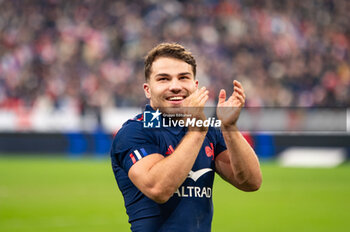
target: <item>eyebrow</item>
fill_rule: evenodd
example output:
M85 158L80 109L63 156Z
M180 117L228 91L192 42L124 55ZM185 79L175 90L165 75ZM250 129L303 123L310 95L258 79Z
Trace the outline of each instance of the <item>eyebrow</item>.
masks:
M191 73L189 72L185 72L177 74L177 76L187 75L191 75ZM156 75L156 77L159 76L171 76L169 74L165 73L160 73Z
M165 73L160 73L158 74L154 77L161 76L171 76L169 74Z
M177 74L179 75L191 75L191 73L189 72L186 72L182 73Z

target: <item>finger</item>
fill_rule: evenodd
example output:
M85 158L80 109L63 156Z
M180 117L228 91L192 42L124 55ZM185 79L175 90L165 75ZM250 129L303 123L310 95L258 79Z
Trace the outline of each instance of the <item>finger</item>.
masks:
M193 96L189 99L188 104L190 106L194 107L199 106L201 101L204 97L206 95L208 95L209 91L204 87L200 88L202 89L197 90L197 92L193 94Z
M209 97L209 95L205 95L200 101L199 104L200 106L204 106Z
M243 96L239 95L237 95L237 97L241 104L240 106L243 106L245 103L245 98L244 100Z
M239 81L234 80L233 83L234 87L237 87L243 90L244 92L244 89L242 85Z
M207 89L205 92L201 94L198 98L198 104L201 105L202 105L202 101L204 98L208 98L209 94L209 92Z
M221 104L225 102L226 98L226 91L223 89L221 89L219 95L218 104Z
M244 90L238 87L234 87L234 93L237 93L245 98Z
M199 90L198 88L193 97L196 98L197 98L202 94L205 92L206 88L207 87L201 87Z
M206 89L206 87L202 86L204 87L199 88L198 87L194 93L195 94L199 95L199 94L203 93Z
M232 92L236 93L235 96L238 92L238 94L243 96L244 100L245 98L245 96L244 89L240 87L238 85L234 87L234 91Z
M229 97L228 102L230 102L235 105L237 104L238 101L240 106L242 104L243 106L245 102L245 98L242 96L236 93L235 94Z
M234 79L233 84L234 86L238 86L238 87L243 89L243 87L241 83L239 81L235 80Z
M202 98L209 93L209 91L205 89L201 90L203 89L201 89L198 94L197 99L201 99Z
M209 92L210 91L206 90L199 95L200 98L204 97L204 96L209 94Z

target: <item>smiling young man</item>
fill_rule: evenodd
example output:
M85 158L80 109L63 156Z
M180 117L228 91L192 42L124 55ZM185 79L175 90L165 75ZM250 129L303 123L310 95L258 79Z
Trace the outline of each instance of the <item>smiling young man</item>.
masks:
M112 166L119 187L124 197L125 205L132 231L152 232L157 231L211 231L211 225L213 213L212 196L212 188L215 172L232 185L244 191L254 191L260 188L262 178L258 160L256 154L236 128L236 123L245 100L244 90L239 82L233 81L234 93L226 100L226 92L221 89L217 109L217 116L221 123L221 131L211 127L172 127L144 128L144 113L126 122L118 132L114 139L111 151ZM198 82L195 77L196 73L196 63L191 53L185 50L183 46L176 44L163 43L158 45L149 52L145 60L145 72L146 82L143 87L146 96L150 102L146 107L145 111L153 114L155 119L159 117L158 109L163 113L181 112L184 108L191 109L191 118L204 121L206 118L203 109L208 97L208 90L204 87L198 89Z

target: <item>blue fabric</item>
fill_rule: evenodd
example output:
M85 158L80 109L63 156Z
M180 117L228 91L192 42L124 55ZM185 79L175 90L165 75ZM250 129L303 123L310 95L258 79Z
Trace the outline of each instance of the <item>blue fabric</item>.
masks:
M172 148L175 149L187 131L187 128L143 128L142 113L133 119L126 122L116 135L112 145L111 154L112 166L118 186L123 195L126 209L131 225L132 232L141 231L145 232L150 231L180 231L184 232L189 231L211 231L211 225L213 213L212 196L212 187L214 179L215 169L215 157L223 151L227 149L222 135L220 131L214 128L210 128L190 174L191 174L169 200L169 201L163 204L158 204L144 195L131 181L128 177L128 171L134 163L139 161L134 150L139 151L141 156L157 153L164 155L164 157L171 155ZM154 111L150 106L146 106L146 110L150 111Z

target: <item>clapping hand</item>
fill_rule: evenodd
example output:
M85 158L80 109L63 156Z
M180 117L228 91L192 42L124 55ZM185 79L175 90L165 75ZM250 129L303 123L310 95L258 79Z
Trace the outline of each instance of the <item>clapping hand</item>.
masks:
M219 94L219 98L217 108L217 116L220 121L221 119L222 126L225 127L235 127L240 114L241 110L245 103L245 97L244 90L240 82L234 80L233 83L234 86L232 95L226 100L226 91L222 89L221 90Z

